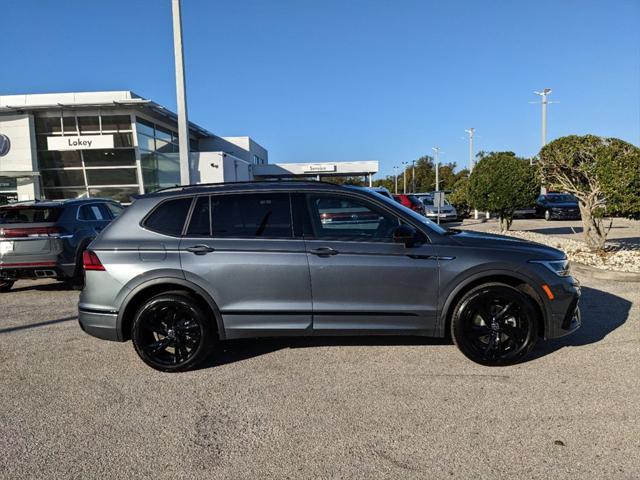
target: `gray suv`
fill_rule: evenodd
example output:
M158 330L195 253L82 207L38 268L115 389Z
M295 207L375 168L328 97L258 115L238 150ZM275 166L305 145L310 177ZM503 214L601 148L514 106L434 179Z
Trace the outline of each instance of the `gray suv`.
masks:
M467 358L486 365L503 365L518 362L532 349L538 338L557 338L579 328L579 284L570 276L566 256L556 249L511 238L444 229L395 201L365 189L312 182L256 182L178 187L140 197L91 243L85 254L86 283L79 302L79 324L89 334L112 341L131 341L142 360L157 370L176 371L197 367L225 339L293 335L408 334L441 337L450 336Z

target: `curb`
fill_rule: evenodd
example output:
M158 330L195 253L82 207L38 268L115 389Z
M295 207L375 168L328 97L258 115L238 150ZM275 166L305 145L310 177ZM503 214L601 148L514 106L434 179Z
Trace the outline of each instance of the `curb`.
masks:
M629 282L640 282L640 273L628 272L612 271L599 269L588 265L574 262L571 262L571 268L575 273L588 275L593 278L603 280L607 280Z

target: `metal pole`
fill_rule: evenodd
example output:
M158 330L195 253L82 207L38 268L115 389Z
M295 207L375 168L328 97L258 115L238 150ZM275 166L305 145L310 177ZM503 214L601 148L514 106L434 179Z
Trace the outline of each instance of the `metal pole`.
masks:
M403 167L404 165L403 172L403 193L406 194L407 192L407 168L408 162L402 162Z
M474 167L474 156L473 154L474 150L473 145L474 135L475 129L471 128L465 131L469 134L469 172L471 173Z
M415 160L412 160L412 193L414 193L416 192L415 183Z
M440 148L438 147L434 147L433 149L435 153L435 191L439 191L439 154Z
M374 174L370 173L368 174L369 180L369 187L372 188L372 175Z
M544 147L546 144L546 140L547 118L547 95L546 88L542 95L542 120L541 143L541 147Z
M397 196L398 192L398 172L397 174L398 167L396 166L392 167L394 168L395 184L395 193Z
M176 89L178 121L179 149L180 181L183 185L190 184L189 145L189 139L188 118L186 98L184 62L183 53L182 33L181 10L181 0L172 0L173 28L174 49L175 63Z

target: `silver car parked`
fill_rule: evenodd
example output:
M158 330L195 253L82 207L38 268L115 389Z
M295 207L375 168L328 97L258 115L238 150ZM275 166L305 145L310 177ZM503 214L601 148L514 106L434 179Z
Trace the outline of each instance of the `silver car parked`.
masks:
M394 201L366 189L311 182L258 182L248 183L179 187L140 197L93 241L83 257L87 283L79 299L79 319L83 330L97 337L118 341L132 340L138 354L146 364L163 371L178 371L196 367L225 339L290 335L408 334L441 337L450 335L466 357L485 365L503 365L520 361L540 338L555 338L573 332L581 324L578 307L579 285L570 275L565 254L553 248L499 236L447 230Z

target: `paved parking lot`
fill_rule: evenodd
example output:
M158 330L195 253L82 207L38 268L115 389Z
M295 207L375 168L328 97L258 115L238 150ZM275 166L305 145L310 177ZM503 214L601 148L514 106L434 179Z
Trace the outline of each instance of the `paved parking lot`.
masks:
M109 343L87 336L78 327L76 317L77 292L53 282L18 282L13 291L0 297L0 477L5 478L414 478L597 478L636 479L640 477L640 283L602 282L584 275L583 328L573 336L539 346L532 360L514 367L489 368L470 363L448 342L411 338L386 338L241 341L230 343L222 356L206 368L183 374L164 374L151 370L138 360L130 343Z

